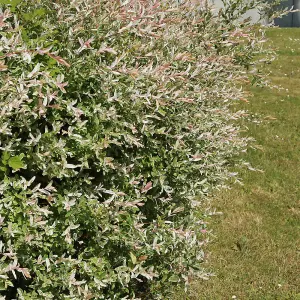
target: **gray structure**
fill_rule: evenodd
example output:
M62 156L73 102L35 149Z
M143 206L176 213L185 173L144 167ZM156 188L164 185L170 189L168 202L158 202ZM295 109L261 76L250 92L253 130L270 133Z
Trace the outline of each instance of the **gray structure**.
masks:
M293 12L295 13L290 13L287 15L281 18L275 19L275 25L281 27L300 27L300 12ZM300 9L300 0L286 0L281 2L280 8L289 8L289 9L293 7L294 10L299 9Z
M277 18L274 22L276 26L283 27L300 27L300 12L293 12L295 13L290 13L287 15L281 18ZM292 7L294 10L299 9L300 11L300 0L282 0L281 4L279 6L280 9L285 8L291 9ZM253 22L256 23L256 22L260 22L264 24L269 24L268 20L264 19L261 20L260 15L258 10L254 9L246 13L244 17L251 17ZM222 6L222 0L210 0L215 7L217 8L221 8ZM271 1L273 0L268 0Z
M259 22L260 18L260 15L257 9L254 9L249 11L245 14L245 18L250 17L251 17L251 18L253 22L254 23L255 23ZM222 0L210 0L214 7L215 5L216 9L222 8L223 6Z

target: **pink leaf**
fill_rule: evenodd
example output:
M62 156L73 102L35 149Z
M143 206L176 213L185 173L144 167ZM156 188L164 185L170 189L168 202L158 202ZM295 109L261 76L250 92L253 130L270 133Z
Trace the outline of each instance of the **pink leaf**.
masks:
M46 53L46 54L58 62L58 63L63 65L69 68L70 66L70 64L65 61L62 57L55 55L51 53Z
M140 192L145 193L151 189L152 189L152 183L150 180L142 190L142 191Z

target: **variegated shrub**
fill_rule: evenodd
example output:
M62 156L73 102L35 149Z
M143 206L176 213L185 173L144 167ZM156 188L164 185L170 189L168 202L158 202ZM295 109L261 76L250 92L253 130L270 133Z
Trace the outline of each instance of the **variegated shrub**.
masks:
M247 140L239 136L239 129L234 123L243 113L230 110L231 103L245 99L240 86L246 78L245 69L261 51L260 39L246 22L230 21L225 14L214 14L204 1L114 0L0 0L0 100L0 215L0 273L1 293L5 299L149 299L168 298L168 287L173 284L188 283L193 276L206 276L202 269L203 247L207 240L204 222L199 217L206 212L202 200L215 189L221 187L231 175L227 169L234 156L245 148Z

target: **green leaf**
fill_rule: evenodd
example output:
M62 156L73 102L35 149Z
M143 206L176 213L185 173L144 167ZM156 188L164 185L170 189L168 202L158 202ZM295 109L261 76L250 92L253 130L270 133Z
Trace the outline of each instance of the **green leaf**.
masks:
M7 161L8 161L10 157L10 153L6 151L2 153L2 161L3 165L7 165Z
M162 109L158 109L158 111L162 116L166 116L166 112Z
M10 4L14 5L14 2L16 1L12 0L0 0L0 4L4 4L5 5Z
M130 256L133 264L136 264L137 260L136 256L131 252L130 251Z
M1 166L0 169L0 171L6 172L7 170L8 169L4 166Z
M42 8L38 8L40 9L36 9L34 12L34 15L37 16L44 16L46 14L46 10Z
M178 275L173 274L169 279L170 282L178 282L180 279Z
M18 5L23 1L21 0L0 0L0 4L5 5L11 5L11 11L14 12L15 12L17 5Z
M25 167L24 163L22 161L22 159L24 155L18 155L20 156L11 157L8 162L8 164L12 169L17 170Z

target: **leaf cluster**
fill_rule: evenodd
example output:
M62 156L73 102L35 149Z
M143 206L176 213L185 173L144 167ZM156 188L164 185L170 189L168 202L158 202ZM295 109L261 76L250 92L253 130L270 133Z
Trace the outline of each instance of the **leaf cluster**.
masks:
M240 136L238 126L234 123L244 112L232 112L229 105L245 97L239 85L246 79L245 68L261 50L260 37L248 29L250 25L234 26L222 15L217 16L201 1L160 1L62 0L58 1L42 0L1 0L0 23L0 150L1 154L0 173L0 275L2 295L10 299L141 299L167 297L169 287L174 284L188 284L193 276L206 277L201 264L204 258L203 248L208 238L204 228L205 206L202 202L208 194L221 187L231 175L228 168L236 154L246 147L247 139Z

